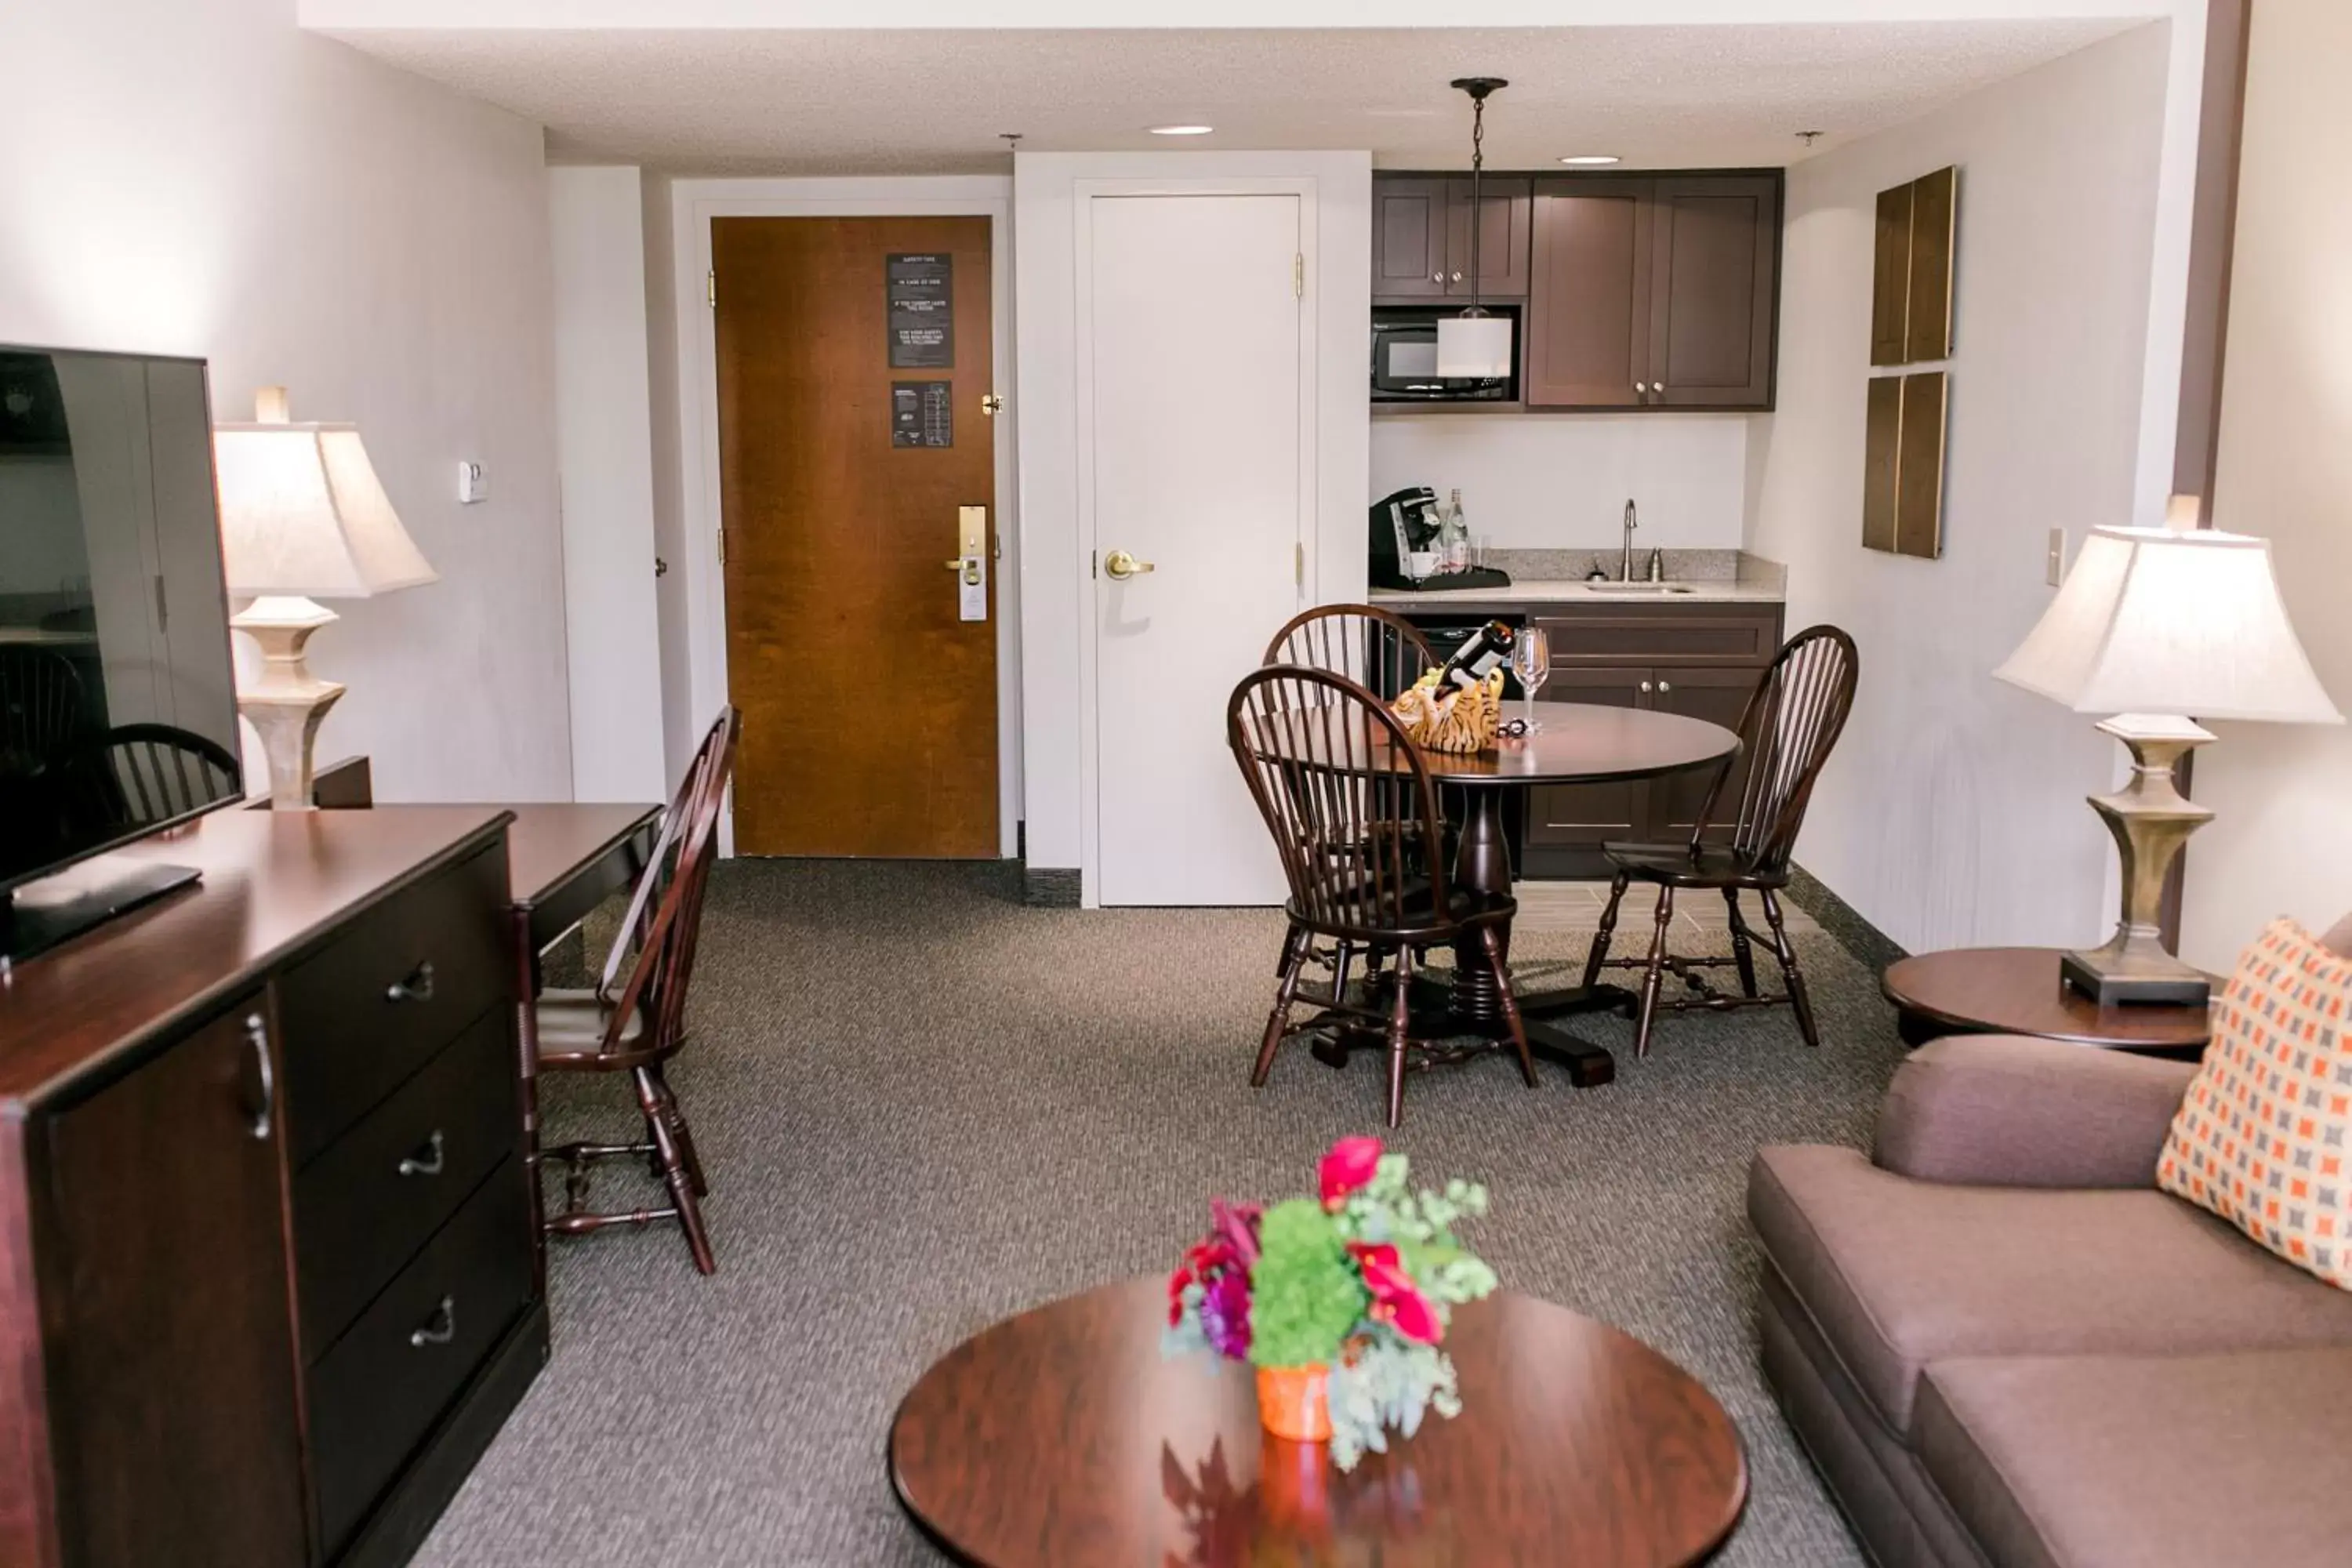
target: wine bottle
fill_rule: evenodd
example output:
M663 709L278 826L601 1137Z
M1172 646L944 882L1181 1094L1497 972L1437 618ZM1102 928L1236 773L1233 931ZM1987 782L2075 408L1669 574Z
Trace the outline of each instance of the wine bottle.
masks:
M1471 689L1481 683L1490 672L1508 663L1517 639L1515 630L1506 623L1496 619L1483 626L1441 666L1438 683L1441 689L1449 685Z

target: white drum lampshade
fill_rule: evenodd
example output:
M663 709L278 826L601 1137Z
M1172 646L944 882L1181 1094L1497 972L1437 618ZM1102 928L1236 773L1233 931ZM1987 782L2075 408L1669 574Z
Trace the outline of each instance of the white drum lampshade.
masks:
M2091 798L2118 845L2123 874L2123 911L2116 934L2101 948L2066 954L2061 967L2067 984L2101 1003L2201 1004L2208 994L2205 977L2162 950L2159 912L2167 874L2182 843L2213 814L2179 794L2173 770L2179 757L2215 738L2190 718L2310 723L2343 722L2299 644L2280 595L2266 539L2207 530L2105 528L2092 530L2059 592L2035 627L1994 676L2079 711L2113 715L2097 727L2126 743L2133 757L2135 776L2124 791Z
M404 529L352 425L291 422L283 388L267 388L259 395L256 422L215 426L215 453L227 586L231 595L253 599L230 623L255 638L264 655L261 677L239 689L239 710L259 732L268 757L274 809L311 808L311 746L320 722L345 688L310 674L303 647L311 633L338 618L313 597L362 598L436 581L437 575Z
M1437 324L1436 374L1441 377L1493 379L1506 377L1512 374L1514 353L1512 318L1482 313L1441 317Z

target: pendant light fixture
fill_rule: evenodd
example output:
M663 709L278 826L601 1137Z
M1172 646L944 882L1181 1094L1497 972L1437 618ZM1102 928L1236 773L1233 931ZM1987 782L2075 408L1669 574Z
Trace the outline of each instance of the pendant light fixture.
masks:
M1514 324L1509 318L1491 316L1481 306L1480 234L1483 226L1480 199L1483 162L1483 110L1487 96L1508 84L1501 79L1477 77L1454 79L1449 85L1468 94L1474 104L1473 153L1470 213L1471 260L1471 302L1459 316L1442 317L1437 324L1436 373L1439 377L1490 379L1507 377L1512 370Z

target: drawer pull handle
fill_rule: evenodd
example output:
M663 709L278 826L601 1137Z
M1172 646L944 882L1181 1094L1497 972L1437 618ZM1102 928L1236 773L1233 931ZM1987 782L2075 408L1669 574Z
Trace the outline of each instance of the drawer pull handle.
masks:
M447 1344L454 1340L456 1332L453 1298L444 1296L425 1323L412 1331L408 1341L414 1348Z
M441 1173L445 1166L445 1140L443 1131L436 1129L421 1148L421 1152L403 1158L398 1164L398 1173L404 1177L419 1175L436 1176Z
M260 1104L249 1127L250 1136L257 1141L266 1142L271 1137L275 1093L274 1071L270 1056L267 1025L262 1014L253 1014L246 1021L246 1031L254 1054L258 1081Z
M408 977L387 987L386 1001L395 1004L406 1001L430 1002L435 995L435 974L433 963L429 960L420 963Z

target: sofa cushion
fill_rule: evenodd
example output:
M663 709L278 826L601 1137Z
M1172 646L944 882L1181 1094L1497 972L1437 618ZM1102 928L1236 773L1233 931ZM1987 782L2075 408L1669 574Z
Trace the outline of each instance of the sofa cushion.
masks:
M2011 1568L2193 1568L2236 1563L2275 1568L2335 1568L2352 1558L2352 1489L2341 1484L2340 1468L2352 1451L2352 1349L2254 1352L2179 1357L2095 1356L1941 1362L1928 1370L1919 1394L1916 1445L1929 1475L1991 1560Z
M1910 1432L1916 1380L1927 1364L1950 1357L2085 1353L2172 1353L2321 1345L2352 1347L2352 1298L2256 1247L2223 1222L2154 1189L2069 1191L1927 1184L1878 1169L1853 1149L1780 1145L1761 1150L1750 1170L1748 1209L1767 1255L1881 1417L1896 1434Z
M2173 1121L2158 1168L2157 1184L2228 1220L2272 1252L2339 1287L2352 1287L2352 1174L2345 1168L2352 1135L2352 1042L2342 1036L2348 1006L2352 1008L2352 962L2329 952L2294 921L2279 920L2242 957L2213 1015L2213 1038Z

